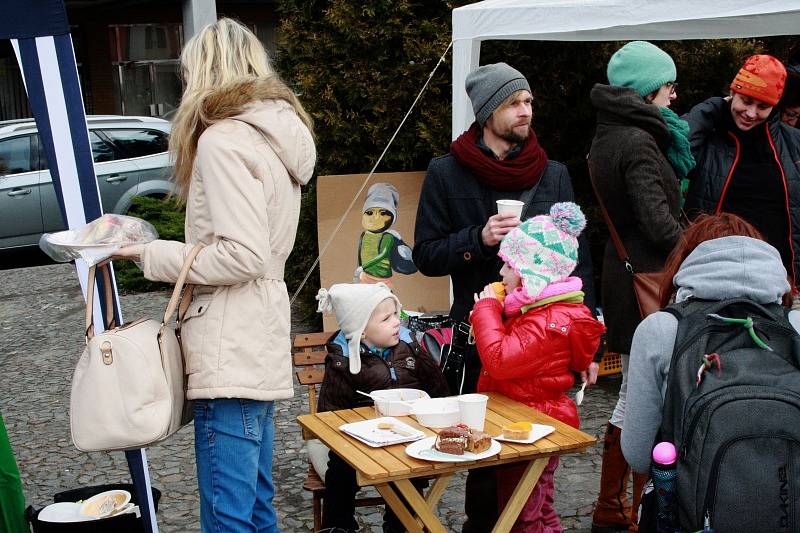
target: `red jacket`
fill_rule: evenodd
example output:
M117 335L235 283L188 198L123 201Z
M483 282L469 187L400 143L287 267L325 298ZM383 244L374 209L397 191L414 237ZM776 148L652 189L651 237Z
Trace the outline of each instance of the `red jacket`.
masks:
M486 298L475 304L471 318L482 368L477 391L496 391L530 406L574 427L580 427L576 405L565 393L574 383L573 372L581 372L588 368L599 345L605 327L593 317L584 304L556 302L533 309L519 316L503 321L502 306L498 300Z

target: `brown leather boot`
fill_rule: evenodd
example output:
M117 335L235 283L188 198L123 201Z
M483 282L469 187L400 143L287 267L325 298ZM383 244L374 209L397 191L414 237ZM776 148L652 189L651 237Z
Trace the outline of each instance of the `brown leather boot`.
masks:
M609 533L615 531L625 531L630 527L631 510L627 495L627 486L630 469L622 453L620 442L621 430L609 422L605 436L601 470L600 491L592 519L592 533Z
M638 533L638 515L642 492L646 483L649 478L650 477L646 474L633 473L633 486L631 516L631 523L629 529L628 528L629 533Z

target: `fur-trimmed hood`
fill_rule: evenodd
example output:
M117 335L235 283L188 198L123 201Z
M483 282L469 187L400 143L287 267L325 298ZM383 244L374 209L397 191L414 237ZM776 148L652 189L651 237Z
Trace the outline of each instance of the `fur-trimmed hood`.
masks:
M208 125L230 118L249 124L261 133L294 179L301 185L306 185L312 176L316 157L313 134L296 113L292 105L297 99L289 87L278 78L274 77L265 79L250 79L225 85L208 94L203 100L202 119Z

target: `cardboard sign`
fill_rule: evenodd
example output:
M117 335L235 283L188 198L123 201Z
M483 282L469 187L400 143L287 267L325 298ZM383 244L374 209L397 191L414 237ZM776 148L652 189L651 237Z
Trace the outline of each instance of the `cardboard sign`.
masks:
M406 310L429 312L446 312L449 308L449 277L427 277L418 272L405 273L416 269L410 262L410 252L414 243L414 228L418 203L425 172L405 172L375 174L361 193L338 233L334 237L320 261L321 286L327 288L336 283L352 283L355 276L364 282L386 279ZM330 237L365 178L366 174L319 176L317 183L317 216L319 249L321 250ZM327 315L323 317L324 331L338 330L335 317ZM355 272L360 264L365 273ZM389 227L379 226L384 221ZM371 211L366 217L365 210ZM365 229L366 224L372 231Z

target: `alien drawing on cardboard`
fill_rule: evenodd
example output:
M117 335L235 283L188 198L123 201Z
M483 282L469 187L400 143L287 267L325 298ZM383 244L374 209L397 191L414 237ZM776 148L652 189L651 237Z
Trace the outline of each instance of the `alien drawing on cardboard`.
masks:
M418 271L412 260L412 249L404 243L399 233L389 228L396 222L399 197L397 189L389 183L376 183L369 188L362 212L362 225L363 231L359 239L358 252L358 266L354 275L354 282L369 283L383 282L390 285L393 272L404 274L412 274Z

